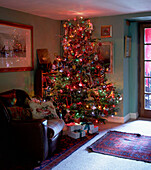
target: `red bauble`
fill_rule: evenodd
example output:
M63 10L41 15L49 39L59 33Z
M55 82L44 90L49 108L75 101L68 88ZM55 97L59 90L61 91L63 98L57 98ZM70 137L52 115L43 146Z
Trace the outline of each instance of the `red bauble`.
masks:
M108 115L108 111L106 110L103 111L105 115Z

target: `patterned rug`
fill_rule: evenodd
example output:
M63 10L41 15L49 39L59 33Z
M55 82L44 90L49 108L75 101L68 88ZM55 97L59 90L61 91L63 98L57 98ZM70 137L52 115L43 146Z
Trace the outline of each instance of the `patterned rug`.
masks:
M99 139L90 146L87 148L91 151L104 154L115 156L123 158L126 158L140 161L151 162L151 136L145 136L138 134L127 133L123 132L113 131L108 131L104 136Z
M97 133L91 135L87 135L87 136L77 139L74 139L66 135L65 134L61 140L61 144L59 148L54 154L54 155L49 158L46 159L48 160L43 161L40 166L34 168L34 170L46 169L50 169L57 165L59 163L70 155L75 151L78 149L84 144L97 135Z

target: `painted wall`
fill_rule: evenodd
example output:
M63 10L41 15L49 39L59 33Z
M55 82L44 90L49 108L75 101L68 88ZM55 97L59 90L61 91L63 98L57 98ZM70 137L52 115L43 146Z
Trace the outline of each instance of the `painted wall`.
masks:
M130 113L134 113L138 112L138 82L137 84L138 80L138 23L136 22L131 22L129 28L129 34L132 38L132 49L131 56L133 56L129 58L129 97L130 95L129 100L129 111Z
M146 13L139 13L133 14L112 16L91 18L91 22L93 23L94 27L94 32L93 36L100 39L100 31L101 25L112 25L113 29L113 36L110 38L102 38L101 42L102 41L113 41L113 54L114 58L113 63L113 70L114 70L113 74L108 74L107 76L109 81L113 83L116 87L118 91L123 95L123 101L119 104L120 109L117 116L121 117L125 117L129 113L135 113L139 110L137 109L138 93L138 74L137 65L138 61L137 32L137 23L131 23L129 27L126 23L126 20L134 18L141 17L151 16L150 12ZM52 61L54 58L54 53L60 54L60 36L59 38L60 32L61 22L50 19L45 18L32 15L25 13L7 9L0 7L0 19L3 20L25 24L33 26L33 38L34 42L33 46L34 54L34 71L1 73L0 74L0 91L2 91L14 88L18 88L23 89L32 94L34 93L34 79L35 71L37 66L37 62L36 49L43 48L47 48L50 52ZM124 58L124 35L128 35L132 36L132 49L130 58Z
M34 63L34 69L33 71L19 72L14 72L0 73L0 92L14 88L17 88L26 90L29 94L34 95L34 79L35 71L37 67L37 59L36 50L42 48L47 48L49 51L52 62L54 58L54 54L60 54L60 36L59 38L60 32L60 21L58 21L29 14L5 8L0 7L0 20L10 21L11 22L24 24L33 26L33 43Z
M94 33L93 33L95 38L100 38L101 25L112 25L112 37L110 38L103 38L102 37L101 42L107 41L111 41L113 44L113 73L111 74L107 74L108 81L113 83L118 91L123 95L123 74L123 57L124 51L123 45L124 25L124 21L122 16L112 16L108 17L102 17L92 18L91 21L93 23L94 27ZM123 108L124 96L122 101L119 106L118 116L123 116Z
M91 18L91 22L93 23L94 27L94 37L96 38L100 38L101 25L112 25L113 32L113 36L110 38L102 38L101 41L112 41L113 43L113 54L114 58L113 67L114 73L112 74L108 74L107 76L109 81L113 83L116 87L118 91L122 94L124 100L120 103L119 108L120 108L117 114L117 116L121 117L125 117L127 114L132 113L137 113L138 111L138 26L137 22L130 22L130 26L126 24L126 20L139 19L143 20L142 16L143 17L147 17L150 16L151 18L151 13L149 12L145 12L147 13L139 13L123 15L112 16L102 17ZM124 36L125 36L128 35L132 37L131 56L130 58L125 58L124 55Z

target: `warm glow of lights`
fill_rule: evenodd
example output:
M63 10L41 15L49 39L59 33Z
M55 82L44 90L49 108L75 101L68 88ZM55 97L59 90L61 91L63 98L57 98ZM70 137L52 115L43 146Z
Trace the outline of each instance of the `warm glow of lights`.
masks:
M61 61L61 59L59 58L56 59L59 61Z
M56 55L57 60L52 64L52 69L56 74L49 80L52 85L51 91L47 91L53 98L54 102L56 102L60 114L65 108L67 112L62 116L65 118L65 122L71 121L75 118L83 118L79 121L83 121L87 122L90 121L93 123L102 121L101 117L109 115L114 115L116 110L116 106L118 103L120 98L120 94L117 94L115 88L108 81L106 84L105 72L108 68L105 69L100 62L101 58L101 51L97 49L99 48L99 40L95 39L96 38L91 39L91 34L93 30L93 26L90 22L90 20L84 19L83 21L83 17L78 16L68 22L64 22L64 34L62 43L63 49L63 56L59 55ZM54 76L55 76L56 81L54 80Z
M69 86L67 84L66 88L69 89Z
M69 109L70 107L68 104L67 108Z
M80 87L83 86L82 82L80 82L79 85Z
M100 104L98 107L98 109L101 109L102 108Z

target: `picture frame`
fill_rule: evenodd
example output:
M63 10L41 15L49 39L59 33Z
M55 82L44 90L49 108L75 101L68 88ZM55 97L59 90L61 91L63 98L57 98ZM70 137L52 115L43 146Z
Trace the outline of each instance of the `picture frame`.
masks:
M113 73L113 42L108 41L106 42L101 42L102 45L100 47L100 58L101 56L100 60L103 61L104 65L105 64L106 73Z
M129 36L125 36L125 57L130 57L131 55L131 37Z
M112 37L112 25L105 25L101 26L101 38L107 38Z
M33 27L29 25L27 25L15 23L0 20L0 72L7 72L26 71L30 71L34 69L33 50Z

